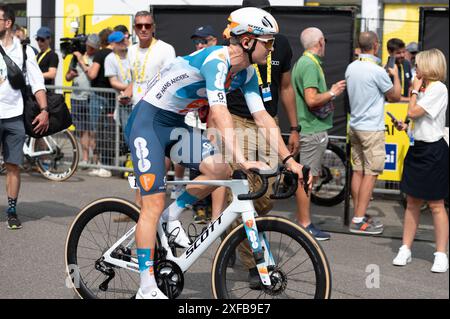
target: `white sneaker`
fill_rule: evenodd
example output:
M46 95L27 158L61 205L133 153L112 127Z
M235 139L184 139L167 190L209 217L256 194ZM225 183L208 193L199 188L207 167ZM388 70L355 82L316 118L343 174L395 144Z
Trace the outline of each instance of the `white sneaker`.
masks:
M85 169L87 169L87 165L89 164L88 161L84 160L80 161L79 160L78 167L84 170Z
M393 261L393 265L398 266L404 266L411 262L412 260L411 255L411 251L406 245L402 245L404 246L401 246L397 255L394 259Z
M112 176L112 174L110 170L107 170L103 168L100 168L97 173L97 176L105 178L108 178Z
M433 265L431 269L432 272L437 273L444 273L448 270L449 266L449 262L447 254L440 252L435 252L434 255L435 257Z
M172 236L176 236L174 240L175 243L180 246L184 248L188 248L191 244L189 239L184 230L182 227L181 223L178 219L173 221L168 221L166 225L166 232L169 234L170 238L172 234Z
M91 169L93 170L89 171L88 175L91 176L98 176L98 173L99 169Z
M137 293L136 294L136 299L167 299L169 298L165 295L163 293L160 289L156 288L155 288L147 293L145 293L139 288Z

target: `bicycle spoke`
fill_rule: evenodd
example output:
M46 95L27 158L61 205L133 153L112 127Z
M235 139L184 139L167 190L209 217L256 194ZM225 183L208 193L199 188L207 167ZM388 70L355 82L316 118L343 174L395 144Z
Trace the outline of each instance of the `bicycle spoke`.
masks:
M289 271L286 272L286 275L293 271L303 264L307 261L309 260L309 256L307 257L306 258L303 262L302 262Z
M297 290L286 287L286 290L297 292L302 294L314 297L315 295L316 294L311 294L307 293Z

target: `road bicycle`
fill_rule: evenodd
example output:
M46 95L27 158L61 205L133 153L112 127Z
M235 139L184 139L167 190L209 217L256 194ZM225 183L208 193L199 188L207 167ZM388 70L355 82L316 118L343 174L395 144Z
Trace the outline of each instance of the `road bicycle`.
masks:
M330 298L331 290L331 273L326 256L320 245L310 233L300 226L284 218L276 216L257 217L252 200L263 196L268 188L268 178L276 177L272 199L284 199L293 195L297 188L297 176L283 168L274 173L269 173L252 170L252 174L257 174L262 180L261 188L250 194L246 175L241 171L234 172L232 180L188 181L166 182L175 185L199 184L229 187L234 198L231 203L216 220L210 223L188 248L177 253L181 249L173 243L177 234L169 234L165 231L164 222L160 220L157 231L157 243L155 251L155 278L160 289L170 298L176 298L181 295L184 285L184 275L206 250L240 217L242 218L240 225L231 230L221 242L217 250L212 264L211 277L212 293L214 298L223 299L249 298L253 299L282 298ZM139 287L139 270L134 237L140 210L133 204L121 198L103 198L93 202L81 210L70 227L65 246L65 255L67 282L75 291L78 296L84 298L133 298ZM230 262L236 254L236 250L241 243L251 248L261 281L261 290L250 290L248 283L248 269L238 260L234 263ZM127 222L116 223L112 220L122 217L129 217Z
M35 138L27 136L23 147L23 151L25 159L23 166L24 169L31 169L35 166L40 174L46 178L53 181L64 181L71 177L77 169L79 158L79 151L78 144L73 134L68 130L63 130L63 131L41 138ZM2 171L6 171L3 165L1 165Z

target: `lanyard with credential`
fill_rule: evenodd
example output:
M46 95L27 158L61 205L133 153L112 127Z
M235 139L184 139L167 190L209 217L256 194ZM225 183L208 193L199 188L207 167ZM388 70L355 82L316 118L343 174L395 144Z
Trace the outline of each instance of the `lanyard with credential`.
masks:
M40 64L43 59L51 50L49 47L39 58L37 61L38 65L40 65Z
M131 70L129 67L125 72L120 56L117 54L115 54L118 64L120 73L123 81L124 81L126 85L127 83L128 85L131 80Z
M318 67L320 71L322 77L325 82L325 78L324 73L322 67L319 62L314 55L309 52L306 51L302 54L305 56L311 59Z
M404 71L403 64L398 65L400 66L400 70L401 82L401 95L405 94L404 93L404 89L405 87L404 83L405 79L405 75Z
M373 60L374 59L361 57L357 59L360 61L366 62L370 62L374 64L379 65L378 63Z
M260 67L256 64L252 64L255 69L258 79L258 84L261 89L262 93L263 101L266 102L271 101L272 97L270 89L271 79L271 70L272 64L271 57L272 59L271 52L270 52L267 57L267 78L266 83L267 81L267 86L264 87L264 85L259 68Z
M149 54L152 48L157 41L155 38L152 38L152 41L145 55L144 60L141 66L142 68L140 74L139 74L137 65L138 63L138 56L136 51L136 58L134 64L134 75L136 83L139 83L144 82L145 76L146 66L148 59ZM140 91L142 90L140 86L139 85L138 92L141 93Z

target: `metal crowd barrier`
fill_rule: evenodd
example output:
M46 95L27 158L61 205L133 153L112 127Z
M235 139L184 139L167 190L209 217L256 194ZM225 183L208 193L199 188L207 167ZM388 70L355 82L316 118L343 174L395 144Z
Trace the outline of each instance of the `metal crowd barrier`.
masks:
M124 125L131 110L131 105L127 106L121 105L118 101L118 93L115 89L95 88L86 88L55 86L47 86L48 90L65 96L66 102L71 111L73 122L71 129L76 134L80 147L80 160L79 167L97 169L101 168L112 171L125 171L132 172L132 168L125 167L124 164L127 159L128 150L124 140L123 133ZM83 152L88 152L88 162L83 162ZM86 141L88 141L87 136L91 137L89 146Z

